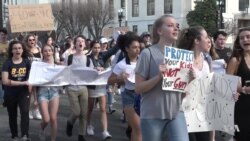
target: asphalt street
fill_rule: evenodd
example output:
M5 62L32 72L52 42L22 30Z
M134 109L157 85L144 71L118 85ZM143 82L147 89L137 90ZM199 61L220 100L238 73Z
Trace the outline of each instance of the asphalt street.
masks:
M117 111L111 115L107 113L108 117L108 121L109 131L112 136L112 140L111 138L110 141L129 141L125 134L126 127L126 123L123 123L121 119L122 115L120 95L115 95L116 102L114 103L114 107ZM77 141L78 135L78 120L75 124L73 130L73 136L71 137L67 137L66 134L66 120L70 113L69 103L67 97L67 95L61 95L60 100L60 104L58 116L58 134L57 141ZM11 136L8 124L8 120L7 109L1 106L0 109L0 141L9 141ZM88 136L86 137L87 141L102 141L100 120L99 109L95 108L93 112L93 120L92 122L95 128L95 135L93 136ZM39 133L40 121L38 120L30 120L30 137L32 141L39 141L38 134ZM50 129L49 125L46 129L46 140L49 141L50 139ZM17 121L20 121L19 117Z

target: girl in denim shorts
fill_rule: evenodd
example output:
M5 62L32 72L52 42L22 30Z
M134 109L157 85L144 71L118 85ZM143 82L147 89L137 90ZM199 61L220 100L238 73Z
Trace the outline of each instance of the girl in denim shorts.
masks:
M125 89L122 93L122 97L123 109L129 124L130 125L132 129L132 133L131 140L136 141L142 141L140 126L140 119L134 108L135 102L135 97L137 94L135 92L135 69L138 57L140 53L140 39L135 33L129 32L124 35L120 35L120 36L124 36L123 39L124 45L120 47L123 52L124 52L125 56L126 57L117 64L115 66L111 75L109 79L109 84L113 84L117 83L119 85L124 85Z
M40 134L39 132L39 137L41 141L45 141L46 140L45 133L44 131L50 121L51 127L51 141L55 141L56 140L57 132L57 116L59 105L59 88L54 86L41 86L39 87L38 88L38 95L37 97L40 110L42 116L41 129ZM42 48L43 62L48 63L48 65L54 65L53 48L52 46L46 45Z

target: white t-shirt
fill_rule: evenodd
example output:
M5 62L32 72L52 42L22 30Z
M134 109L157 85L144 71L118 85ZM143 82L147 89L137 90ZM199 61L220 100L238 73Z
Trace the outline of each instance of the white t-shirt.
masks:
M210 70L208 62L204 59L203 61L203 65L201 70L198 69L194 67L193 68L195 72L196 78L198 78L198 79L203 77L210 73Z
M119 76L120 75L124 72L128 73L129 75L128 79L125 82L125 88L129 90L134 90L135 88L135 74L136 62L131 62L131 64L126 64L126 62L125 58L122 60L117 64L115 66L113 70L114 73Z

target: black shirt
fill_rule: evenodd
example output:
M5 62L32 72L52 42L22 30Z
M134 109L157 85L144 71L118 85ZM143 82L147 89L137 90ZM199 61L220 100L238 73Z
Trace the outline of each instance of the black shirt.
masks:
M228 63L230 58L232 54L232 50L230 48L226 48L222 49L215 48L216 52L219 56L220 59L224 59L226 63Z
M31 64L29 60L24 58L22 62L18 64L14 64L12 60L13 59L8 59L8 61L7 59L3 65L2 72L8 72L9 76L8 75L8 79L15 81L27 81L28 79L31 66ZM17 94L21 92L27 92L28 90L28 86L4 86L4 90L6 94Z

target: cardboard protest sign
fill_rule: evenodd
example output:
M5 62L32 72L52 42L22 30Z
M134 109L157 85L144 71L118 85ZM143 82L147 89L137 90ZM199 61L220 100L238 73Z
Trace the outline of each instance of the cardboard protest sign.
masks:
M187 96L183 100L182 105L186 120L187 124L188 132L199 132L217 130L225 132L232 135L234 134L234 109L235 101L233 98L233 94L236 94L238 82L239 82L240 78L236 76L229 75L223 74L212 73L202 78L193 80L186 88L185 91L187 92Z
M36 61L32 63L32 65L29 77L29 83L34 86L53 86L74 85L105 85L107 84L107 80L111 73L111 69L108 69L102 72L99 72L94 69L86 67L84 67L81 65L62 66L60 65L50 65L46 63Z
M172 47L165 47L164 61L165 65L166 63L168 68L167 70L164 74L163 80L162 87L163 90L167 90L183 92L189 81L189 72L193 65L193 51L190 51L176 48Z
M9 16L11 28L11 32L13 33L18 32L40 31L46 31L53 30L54 28L54 20L52 12L51 5L49 4L38 4L36 5L9 5L8 10L9 8Z
M126 33L127 32L129 31L129 27L125 26L121 26L123 27L109 28L104 28L102 31L102 36L107 37L108 38L113 36L114 37L115 32L116 34L117 32L117 31ZM118 36L116 38L119 36L117 35L115 35L116 36Z

